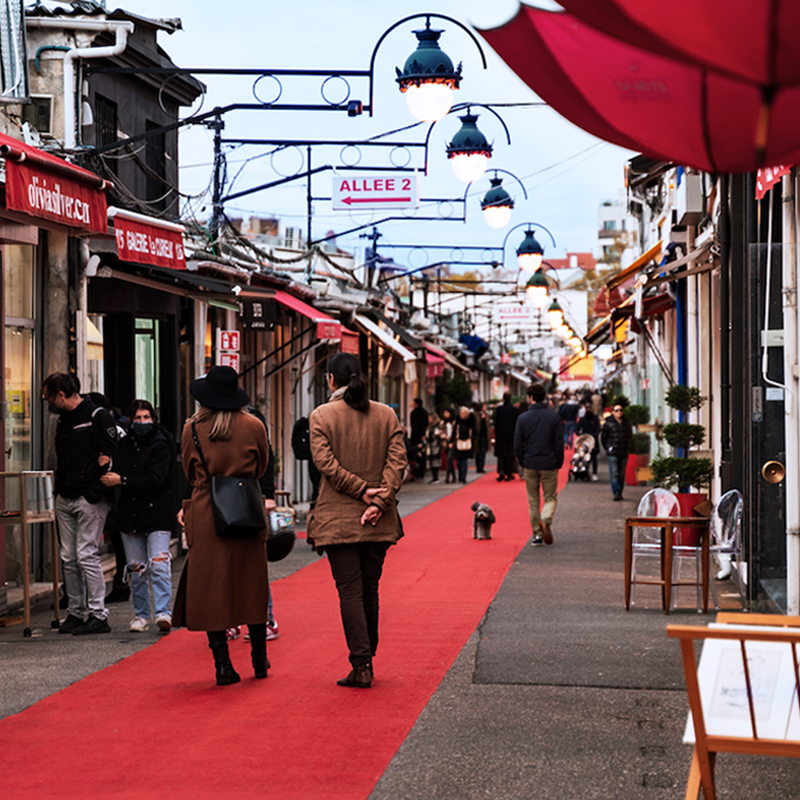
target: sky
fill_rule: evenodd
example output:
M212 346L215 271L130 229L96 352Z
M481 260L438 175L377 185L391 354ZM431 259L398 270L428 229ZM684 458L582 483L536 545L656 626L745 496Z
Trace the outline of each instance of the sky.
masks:
M404 17L427 11L451 16L467 26L492 27L512 18L518 7L516 0L405 0L403 4L382 0L132 0L122 4L107 0L109 10L119 7L147 17L181 17L184 29L171 35L159 32L159 42L176 64L185 67L239 67L273 69L368 69L372 52L385 30ZM545 258L597 250L598 208L602 201L616 198L623 185L623 165L632 154L581 131L548 107L535 105L497 109L509 130L512 142L508 146L501 123L489 111L477 109L480 129L495 146L490 166L513 173L525 187L527 199L515 178L505 175L504 184L517 203L507 229L495 231L483 222L479 201L490 187L488 173L468 191L466 222L406 219L381 224L382 244L501 247L506 236L505 263L510 266L525 230L507 231L529 221L545 227L557 242L555 248L545 234L538 238L546 247ZM395 81L395 66L401 66L417 45L411 30L425 26L422 18L402 24L387 35L375 54L374 116L347 117L343 112L256 110L226 114L224 135L233 138L364 140L414 123ZM434 26L446 29L439 42L455 63L463 62L463 80L455 102L534 104L542 102L477 35L489 65L482 69L479 51L467 34L446 20L434 20ZM186 216L209 217L214 134L198 124L181 129L180 190L192 196L185 209ZM229 193L274 181L305 166L305 152L293 147L269 156L270 147L264 145L227 148ZM225 208L229 217L276 216L285 224L306 229L306 180L302 179L230 201ZM454 113L436 123L430 133L428 176L420 177L421 198L463 198L466 186L454 177L445 154L446 145L461 126ZM234 102L253 103L253 78L202 76L209 89L204 98L182 116ZM378 216L333 210L325 199L313 202L314 238L374 221ZM285 78L281 103L318 103L320 79ZM313 165L338 164L341 148L313 147ZM313 196L330 197L333 188L330 170L312 178ZM460 216L460 204L430 203L416 214L437 217L451 209ZM383 165L388 149L361 148L361 164ZM394 140L423 142L429 123L395 135ZM352 79L349 97L367 101L367 81ZM357 233L338 237L337 244L351 250L366 245ZM271 79L264 79L256 89L266 100L275 89ZM329 83L331 97L341 96L344 86L338 81ZM407 250L384 252L407 264Z

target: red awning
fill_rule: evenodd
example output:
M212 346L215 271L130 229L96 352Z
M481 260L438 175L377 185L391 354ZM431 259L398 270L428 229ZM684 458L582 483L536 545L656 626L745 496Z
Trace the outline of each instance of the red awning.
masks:
M4 158L6 168L5 201L6 209L59 224L78 233L89 234L107 233L107 226L105 189L109 184L97 175L0 133L0 157Z
M426 356L426 374L427 378L435 378L443 375L446 361L446 354L438 348L426 342L423 342L427 351Z
M676 305L673 298L667 291L659 294L654 295L644 298L642 302L642 318L661 315ZM635 305L631 297L630 301L623 305L613 309L612 314L614 320L633 317L635 310Z
M343 353L349 353L358 357L359 355L359 334L342 326L341 329L341 335L340 351Z
M125 261L181 270L186 270L186 264L183 243L183 226L121 209L111 208L107 210L109 218L113 220L118 256Z
M710 172L747 172L765 165L800 163L800 86L792 83L770 83L769 105L765 104L764 86L740 74L758 72L749 53L739 74L729 70L749 44L733 45L723 38L728 26L737 23L747 34L749 15L743 11L759 4L737 0L723 7L716 2L686 5L687 0L671 0L672 13L660 2L658 24L642 30L632 44L615 36L631 35L631 26L603 25L616 33L613 37L569 14L522 6L515 18L504 26L480 32L505 61L540 96L567 119L600 138L663 160L695 167ZM684 28L691 28L698 42L696 52L703 48L707 33L716 44L709 57L720 67L678 58ZM793 77L797 56L796 38L787 38L782 30L776 35L790 44L781 68L788 79ZM660 47L656 30L664 31L674 48ZM641 7L638 0L622 3L627 7ZM678 29L669 21L676 19L686 20ZM705 4L716 10L700 13L699 7ZM612 0L599 0L598 6L614 5ZM657 6L653 0L643 0L644 7ZM595 0L580 4L584 12ZM727 60L721 58L725 47L730 49ZM793 20L799 12L786 13ZM754 45L760 53L764 42Z
M281 290L276 290L274 299L284 306L304 316L316 324L316 335L319 340L342 341L342 327L341 323L297 298Z

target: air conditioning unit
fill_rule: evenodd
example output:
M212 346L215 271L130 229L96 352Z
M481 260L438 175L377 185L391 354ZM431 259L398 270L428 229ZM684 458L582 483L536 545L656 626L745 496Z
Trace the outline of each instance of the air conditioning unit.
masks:
M696 226L703 217L702 175L697 174L684 174L679 185L675 191L675 208L677 212L678 226Z

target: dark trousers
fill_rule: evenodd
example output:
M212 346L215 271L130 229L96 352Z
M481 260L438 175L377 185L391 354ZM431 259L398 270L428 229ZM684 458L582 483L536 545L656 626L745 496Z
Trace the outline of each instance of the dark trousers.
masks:
M497 468L499 475L503 477L511 477L516 471L513 442L499 439L496 442Z
M355 667L369 662L377 650L379 609L378 587L386 552L389 546L389 542L361 542L357 543L325 546L325 549L339 596L341 616L351 664Z

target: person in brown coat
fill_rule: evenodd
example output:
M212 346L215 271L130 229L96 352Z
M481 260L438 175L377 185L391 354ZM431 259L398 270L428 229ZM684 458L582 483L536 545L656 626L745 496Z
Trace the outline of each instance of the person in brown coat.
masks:
M332 394L329 402L318 407L310 416L310 440L313 460L322 474L319 497L307 525L307 539L319 552L326 551L339 596L342 619L352 670L337 684L368 689L374 676L372 662L378 643L378 586L387 549L403 535L396 499L407 463L403 432L394 411L386 405L368 400L358 358L340 352L331 358L328 368L328 384Z
M267 678L266 627L268 615L268 578L266 549L267 529L252 538L228 539L217 536L210 494L210 483L193 438L192 421L211 475L260 478L268 465L269 447L264 423L244 410L249 401L247 393L239 387L236 372L232 368L213 366L207 374L191 383L190 392L201 407L183 428L181 448L183 467L192 490L191 498L184 501L178 520L185 526L188 549L173 612L173 625L206 632L215 661L217 685L229 685L240 680L230 661L225 629L244 622L248 624L251 641L251 658L256 678Z

